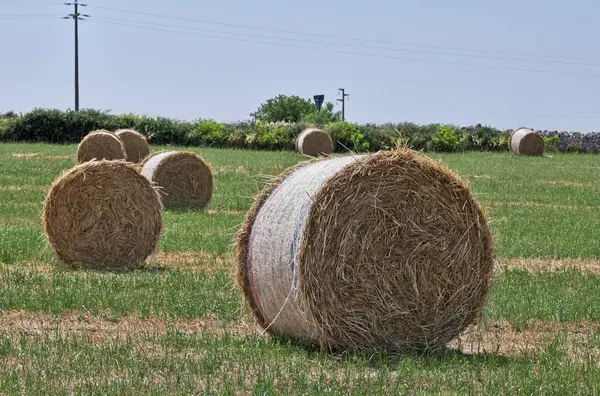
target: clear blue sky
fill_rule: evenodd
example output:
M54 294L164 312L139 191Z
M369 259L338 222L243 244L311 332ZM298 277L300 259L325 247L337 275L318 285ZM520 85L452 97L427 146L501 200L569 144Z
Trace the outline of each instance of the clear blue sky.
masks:
M261 102L280 93L308 97L321 93L335 103L338 88L345 88L350 95L345 116L351 122L438 122L465 125L480 123L503 128L528 127L580 131L600 130L600 56L598 49L600 3L596 0L562 1L552 0L456 1L373 1L191 0L166 1L150 0L89 0L82 12L92 15L90 20L80 23L81 108L111 109L113 113L134 113L183 119L212 118L222 121L246 120ZM55 0L0 0L0 111L12 110L25 112L37 107L65 109L73 107L73 21L60 19L72 9ZM333 38L279 32L283 31L343 37ZM230 37L231 41L205 36ZM255 30L232 25L254 26Z

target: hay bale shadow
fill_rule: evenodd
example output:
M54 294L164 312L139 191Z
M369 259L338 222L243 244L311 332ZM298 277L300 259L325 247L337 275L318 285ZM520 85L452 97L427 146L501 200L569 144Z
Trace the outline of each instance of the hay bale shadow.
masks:
M85 264L81 264L65 265L59 262L57 264L62 270L76 272L92 272L100 274L112 274L116 275L138 273L149 273L160 274L168 271L168 268L160 265L152 265L148 264L140 267L106 267L100 268Z
M309 358L316 358L326 356L336 359L340 359L347 363L356 362L357 365L363 365L366 361L368 366L375 369L385 366L393 370L398 369L407 358L424 359L425 366L436 366L450 361L456 363L491 364L498 366L507 366L526 359L505 356L498 353L486 352L469 354L456 349L445 347L434 350L415 350L400 352L394 352L374 349L369 351L363 350L342 350L338 351L320 347L319 345L304 343L296 339L271 334L268 342L284 347L288 347L307 354Z

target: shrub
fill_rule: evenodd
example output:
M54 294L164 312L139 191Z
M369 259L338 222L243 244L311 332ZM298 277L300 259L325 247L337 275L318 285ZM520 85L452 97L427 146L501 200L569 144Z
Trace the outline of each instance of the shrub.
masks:
M446 152L455 152L459 144L459 137L456 129L449 125L438 125L437 130L431 139L433 150L437 151Z
M559 151L560 143L560 139L558 135L559 134L557 134L550 136L546 136L543 138L545 146L545 151L549 152L553 152L555 153Z
M370 150L370 145L368 141L366 141L365 136L357 127L352 124L345 121L329 123L325 128L325 130L331 137L334 144L334 151L338 151L342 152L348 150L352 150L358 152Z
M187 137L188 144L193 145L204 145L217 147L226 145L228 139L227 132L225 125L212 119L202 119L204 120L199 120L194 123Z
M295 142L293 134L293 124L282 122L272 123L274 122L257 121L254 125L254 131L246 136L246 145L251 148L278 149L282 149L293 150L295 146Z
M36 109L23 115L8 111L0 115L0 140L58 143L79 143L86 134L95 129L115 130L125 128L132 128L145 135L149 143L160 145L186 145L280 150L294 150L297 137L306 128L316 126L309 117L299 122L242 121L224 124L212 119L201 119L191 122L161 117L156 118L131 114L113 115L106 111L85 109L78 112L52 109ZM510 131L480 125L460 127L436 124L420 125L408 122L393 124L376 124L370 123L359 125L341 121L327 123L323 129L331 135L336 153L351 150L356 152L375 151L392 149L398 144L407 146L414 150L439 151L507 151ZM586 142L594 137L572 132L562 144L556 132L545 138L546 146L550 151L558 150L582 152Z

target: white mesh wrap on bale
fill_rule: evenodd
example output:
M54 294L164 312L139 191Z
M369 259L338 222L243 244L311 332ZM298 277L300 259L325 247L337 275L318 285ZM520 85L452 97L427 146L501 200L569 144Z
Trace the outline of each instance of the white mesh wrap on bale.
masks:
M483 211L473 198L466 184L444 166L408 149L399 149L391 152L317 160L288 169L273 183L266 186L255 201L237 235L238 285L259 324L269 332L336 349L361 349L382 348L390 350L435 349L450 341L479 317L489 291L493 267L492 240Z
M154 155L151 157L144 163L140 173L148 179L152 181L155 172L160 163L170 155L177 152L175 151L169 151Z
M538 133L528 128L520 128L512 133L509 140L509 148L512 153L520 155L542 155L544 151L544 140Z
M333 150L333 143L329 135L324 131L314 128L310 128L303 131L298 137L296 145L297 151L301 154L315 157L317 156L330 154Z
M253 290L255 301L260 305L263 316L273 331L302 338L316 331L311 317L304 315L301 311L297 286L297 277L296 248L299 244L305 219L312 204L312 199L325 181L336 174L345 165L355 160L349 156L314 163L299 170L282 181L266 201L257 215L252 231L250 244L248 250L249 259L247 265L254 286Z

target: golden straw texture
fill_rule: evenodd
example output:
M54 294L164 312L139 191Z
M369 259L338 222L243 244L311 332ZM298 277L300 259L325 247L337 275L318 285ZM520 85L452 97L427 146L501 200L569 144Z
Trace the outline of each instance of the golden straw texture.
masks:
M184 152L169 151L152 154L143 161L140 172L158 186L165 208L191 208L202 209L207 207L212 197L213 183L213 176L209 165L199 156L192 152Z
M122 141L117 136L111 132L103 130L97 130L99 131L94 131L85 136L78 146L77 155L77 159L78 163L86 162L94 159L98 160L103 159L112 160L125 159L126 155L126 151Z
M145 137L137 131L130 129L120 129L115 131L115 135L123 142L125 148L127 161L134 163L140 163L150 152L150 147Z
M141 266L156 248L162 228L162 206L159 194L149 181L138 173L134 166L122 160L88 161L69 170L55 180L44 202L43 222L48 241L58 260L69 265L83 264L98 268L109 267L123 267L132 268Z
M297 140L297 149L300 154L314 157L322 155L327 155L333 152L333 145L331 137L326 133L318 129L310 128L303 131L299 136Z
M395 151L357 157L352 160L331 159L299 167L282 175L280 181L266 187L255 203L238 235L238 283L260 324L270 332L306 340L334 350L381 348L396 351L439 348L458 335L479 316L489 291L493 268L492 240L484 214L465 184L444 166L404 148ZM297 215L295 227L282 226L289 212ZM294 201L286 198L289 193L303 208L290 208ZM279 221L264 225L261 221L277 219L277 213L284 213ZM308 180L323 177L316 189ZM277 299L276 309L267 301L269 297ZM275 266L283 269L268 269Z

